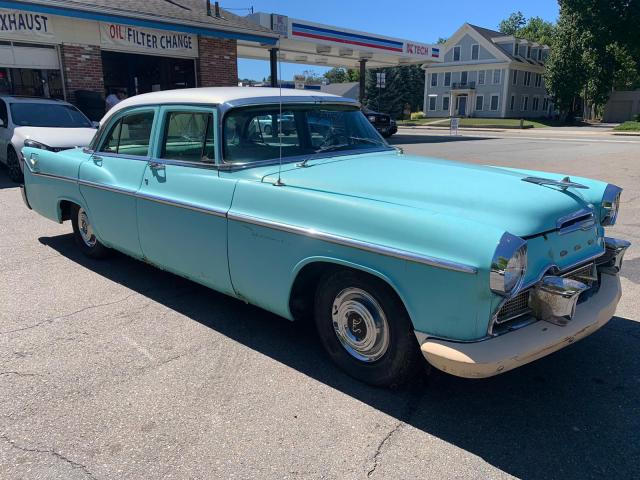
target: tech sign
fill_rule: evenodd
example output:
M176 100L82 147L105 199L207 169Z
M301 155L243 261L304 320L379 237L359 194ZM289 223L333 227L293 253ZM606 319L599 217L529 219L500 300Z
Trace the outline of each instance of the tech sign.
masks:
M433 58L439 58L439 48L433 47L429 45L421 44L410 42L404 42L404 53L410 56L416 57Z
M187 33L141 28L129 25L109 23L100 23L101 45L105 48L111 48L115 50L143 51L149 54L194 57L198 55L197 37Z

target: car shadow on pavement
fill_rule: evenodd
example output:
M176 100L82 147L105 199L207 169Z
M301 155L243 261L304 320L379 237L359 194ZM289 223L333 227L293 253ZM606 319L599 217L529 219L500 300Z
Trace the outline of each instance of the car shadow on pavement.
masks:
M473 141L488 140L496 140L492 137L488 137L464 135L449 135L443 134L439 135L417 134L404 134L400 135L396 135L386 140L391 144L395 144L399 145L406 144L439 143Z
M290 322L181 278L116 253L106 261L91 260L78 253L71 235L41 238L40 242L76 263L128 288L242 344L395 418L412 428L425 432L482 458L491 465L517 477L528 479L640 478L640 322L616 317L599 332L546 358L500 376L482 380L466 380L435 372L425 380L419 379L410 387L394 391L369 387L343 374L327 359L310 326Z

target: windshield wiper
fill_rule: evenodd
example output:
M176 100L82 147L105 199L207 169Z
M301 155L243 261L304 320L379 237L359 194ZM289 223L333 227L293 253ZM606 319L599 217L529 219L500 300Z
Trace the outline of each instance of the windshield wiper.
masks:
M342 144L328 145L324 146L317 149L314 153L316 154L333 151L341 148L350 147L358 144L354 143L340 143ZM375 139L363 137L350 136L346 139L360 141L372 144L376 146L386 146L392 147L385 143ZM305 167L309 161L313 159L313 156L309 156L304 160L296 165L299 167Z

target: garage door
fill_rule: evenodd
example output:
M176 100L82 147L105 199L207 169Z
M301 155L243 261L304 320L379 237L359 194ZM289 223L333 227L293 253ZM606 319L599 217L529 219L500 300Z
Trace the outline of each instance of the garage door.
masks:
M604 122L623 122L632 119L632 112L633 102L630 100L626 101L610 101L605 108L604 117Z

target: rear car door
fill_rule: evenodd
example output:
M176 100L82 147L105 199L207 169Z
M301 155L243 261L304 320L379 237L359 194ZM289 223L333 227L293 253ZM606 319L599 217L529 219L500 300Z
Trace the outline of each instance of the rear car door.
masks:
M81 165L79 171L79 180L80 190L86 202L89 215L93 226L100 241L106 245L117 248L134 257L143 257L138 236L136 204L135 194L139 189L150 155L151 140L158 107L147 107L127 110L118 113L111 118L90 159Z
M216 139L217 110L213 107L189 106L165 106L160 109L157 134L153 155L146 167L138 195L138 221L140 240L145 258L152 263L225 293L233 294L227 259L227 213L230 207L236 182L231 179L220 178L218 174Z

